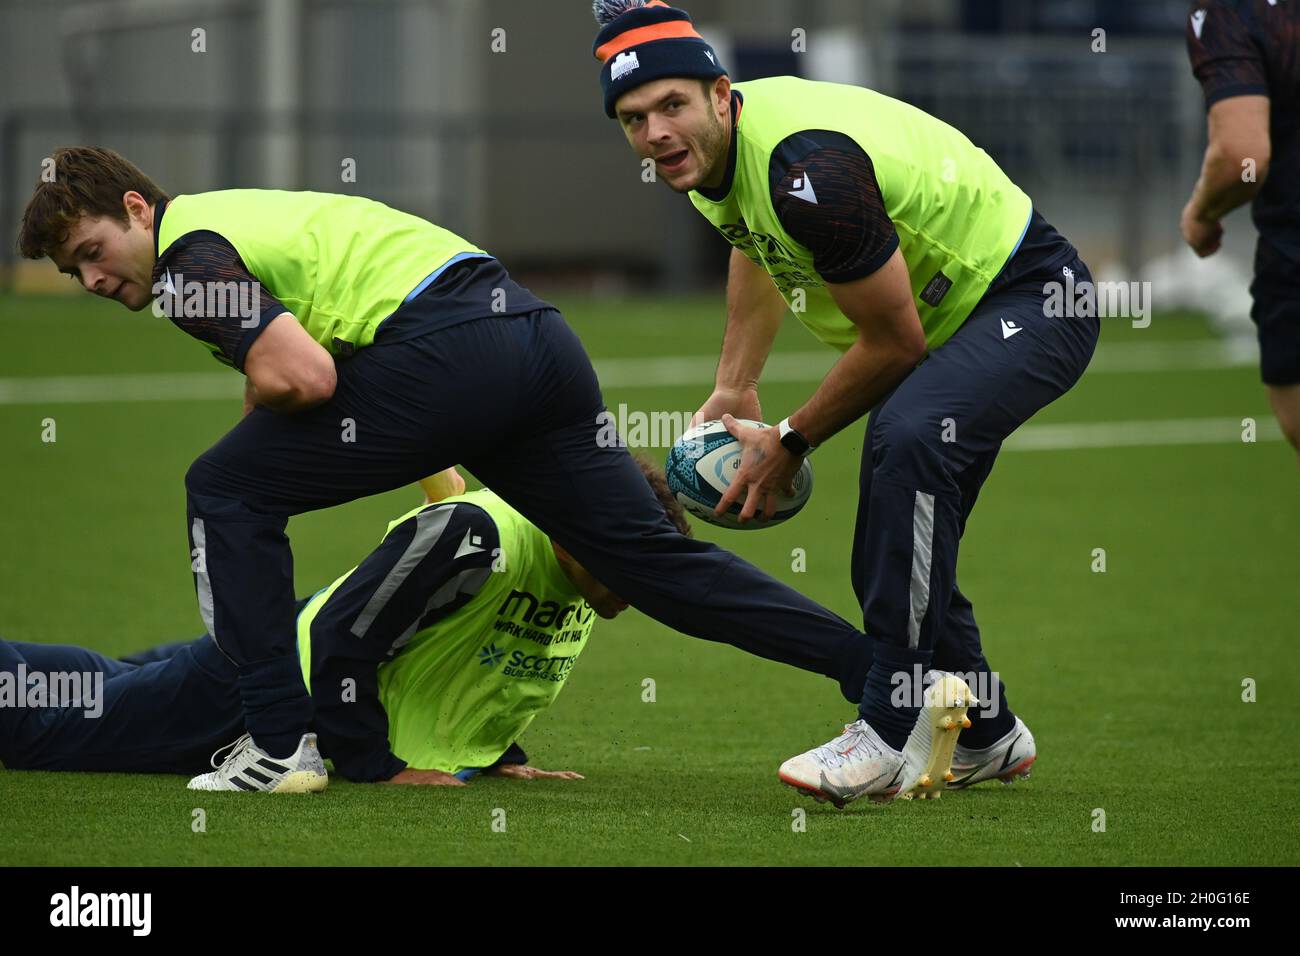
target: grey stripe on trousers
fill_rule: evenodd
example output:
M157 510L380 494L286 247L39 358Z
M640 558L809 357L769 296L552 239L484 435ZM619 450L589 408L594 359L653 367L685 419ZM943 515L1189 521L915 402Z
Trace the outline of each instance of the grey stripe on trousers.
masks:
M217 637L214 620L214 604L212 588L206 561L206 532L203 519L195 518L192 523L191 534L194 547L197 553L195 557L198 563L196 573L196 588L201 616L207 632L217 642Z
M917 490L915 496L913 518L913 549L910 584L910 617L908 631L910 649L918 649L920 630L928 608L930 593L930 579L934 522L934 496Z
M370 627L400 586L436 544L450 519L455 505L423 510L416 516L417 526L412 540L401 557L384 579L352 626L351 633L357 637L364 637Z

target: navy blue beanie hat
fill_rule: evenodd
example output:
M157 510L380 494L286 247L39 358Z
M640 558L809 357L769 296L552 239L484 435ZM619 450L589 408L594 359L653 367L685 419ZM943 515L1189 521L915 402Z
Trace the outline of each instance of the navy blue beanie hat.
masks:
M687 12L667 5L663 0L593 0L593 12L601 28L593 44L593 54L602 64L600 77L606 114L612 119L616 114L614 104L623 94L648 82L669 77L688 77L712 80L727 73L714 50L696 31Z

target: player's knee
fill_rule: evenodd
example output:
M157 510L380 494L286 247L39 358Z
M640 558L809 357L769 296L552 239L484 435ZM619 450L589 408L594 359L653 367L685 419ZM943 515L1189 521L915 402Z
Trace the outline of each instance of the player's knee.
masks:
M208 497L215 495L219 487L219 471L206 453L195 460L185 474L185 486L187 494L192 498L201 496Z
M941 434L923 421L903 415L885 415L873 427L873 452L878 463L937 465L943 460Z

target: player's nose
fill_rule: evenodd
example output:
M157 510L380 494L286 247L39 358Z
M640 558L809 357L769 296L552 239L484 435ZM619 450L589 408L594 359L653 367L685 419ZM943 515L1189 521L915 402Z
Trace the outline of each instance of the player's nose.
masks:
M102 296L108 283L106 275L102 271L83 265L80 270L83 285L87 290Z
M663 142L668 139L670 132L667 122L657 117L652 113L647 116L645 125L646 131L647 141L652 144Z

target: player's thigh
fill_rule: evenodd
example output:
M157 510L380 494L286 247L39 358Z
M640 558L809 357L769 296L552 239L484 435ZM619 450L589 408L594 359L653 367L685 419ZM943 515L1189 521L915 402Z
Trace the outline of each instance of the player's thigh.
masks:
M1261 368L1261 380L1268 386L1284 391L1290 387L1300 385L1300 281L1276 281L1257 278L1251 288L1253 302L1251 317L1257 328Z
M233 497L260 510L288 514L321 508L399 487L469 458L498 441L509 440L518 429L521 410L528 408L521 395L526 356L524 328L511 325L514 318L481 319L407 341L373 346L338 364L338 385L330 401L296 414L279 414L263 407L256 408L193 465L186 483L194 496Z
M128 668L102 681L88 706L49 708L25 736L23 761L28 769L151 772L197 772L216 748L231 741L242 731L243 714L232 664L220 656L210 638L202 638L165 661Z
M45 674L62 673L78 673L103 674L103 680L131 670L135 665L108 657L87 648L69 645L20 642L8 642L10 647L24 658L29 673L37 672Z
M1260 353L1261 377L1267 388L1270 404L1286 438L1300 452L1300 284L1290 277L1277 279L1257 277L1251 287L1253 303L1251 316L1257 328Z
M584 416L583 420L549 430L522 443L505 459L470 464L475 474L530 521L569 552L603 584L651 614L653 606L641 603L662 597L669 587L680 601L701 600L727 561L705 553L718 551L712 544L683 536L673 524L642 469L626 448L608 440L599 425Z
M672 531L672 526L640 466L626 448L604 442L598 425L581 422L559 427L522 442L505 458L495 458L470 464L475 474L540 528L578 556L580 550L595 548L607 554L625 551L629 541Z
M910 374L881 407L873 431L873 453L877 453L900 432L923 444L928 451L944 460L953 474L976 468L987 473L989 457L996 454L1002 442L1032 415L1070 389L1086 369L1097 344L1098 320L1094 317L1054 317L1046 307L1046 295L1035 288L1020 288L982 301L958 331Z

